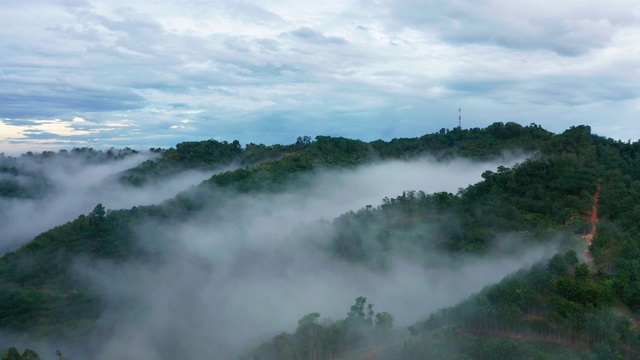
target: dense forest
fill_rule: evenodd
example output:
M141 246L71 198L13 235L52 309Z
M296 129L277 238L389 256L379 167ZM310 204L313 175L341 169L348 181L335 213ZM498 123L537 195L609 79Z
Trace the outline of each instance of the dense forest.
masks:
M116 324L105 324L105 314L116 313L128 320L139 318L144 309L133 309L108 297L78 269L101 263L102 268L143 268L154 273L184 254L179 245L194 233L171 233L191 223L218 229L233 221L251 234L244 215L262 199L277 195L283 197L313 191L320 173L351 171L390 161L410 162L425 157L442 164L462 158L477 162L519 155L520 163L485 170L478 182L453 192L428 193L419 187L379 199L377 203L346 211L332 219L318 219L293 226L293 231L275 236L267 250L255 250L228 231L219 241L212 231L210 241L228 242L242 250L239 260L232 260L234 277L269 263L288 263L293 240L306 252L320 254L331 267L346 267L350 273L384 274L394 270L399 260L438 272L472 259L508 258L537 247L552 247L555 252L513 273L501 273L502 280L459 302L429 314L416 307L413 322L399 327L396 314L387 310L376 313L370 294L357 294L354 305L342 312L346 317L335 321L316 311L297 314L272 314L282 318L298 317L299 321L274 332L260 332L233 351L208 355L192 349L190 340L172 338L174 345L156 343L166 357L231 357L249 359L413 359L425 358L482 359L636 359L640 352L640 143L621 142L592 134L588 126L575 126L557 135L534 124L496 123L482 129L446 129L416 138L368 142L328 136L301 137L291 145L262 145L207 141L182 143L171 149L150 149L151 158L117 175L119 184L140 189L187 170L219 169L215 175L164 202L127 209L107 209L99 203L91 211L45 232L0 258L0 330L16 342L2 344L5 359L38 359L39 344L48 342L68 354L98 354L107 359L99 338L123 330ZM17 199L45 196L48 180L32 165L79 155L88 162L118 161L136 152L131 149L102 151L75 149L69 152L28 154L18 157L0 156L0 198ZM188 255L186 263L211 278L227 270L215 261L229 255L219 248L213 261ZM332 288L323 288L322 296L332 297ZM275 211L267 205L263 212ZM403 293L394 294L401 301Z

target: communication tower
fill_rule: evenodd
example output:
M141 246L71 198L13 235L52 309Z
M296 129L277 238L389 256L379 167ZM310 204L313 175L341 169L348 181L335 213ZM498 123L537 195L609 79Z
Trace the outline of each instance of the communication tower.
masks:
M462 129L461 124L461 108L459 108L458 124L458 128L461 129Z

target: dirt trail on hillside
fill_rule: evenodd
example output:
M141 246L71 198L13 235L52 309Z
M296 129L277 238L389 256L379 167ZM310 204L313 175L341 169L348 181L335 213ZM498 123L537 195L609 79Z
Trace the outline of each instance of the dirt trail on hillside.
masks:
M600 193L602 186L601 184L598 184L596 191L592 198L592 207L589 219L591 226L590 232L583 236L587 244L587 247L584 251L584 256L588 263L592 265L593 261L589 248L592 243L595 236L597 232L597 224L599 220L598 215L598 209L600 197Z
M522 342L542 342L554 344L569 348L577 352L582 352L588 349L592 349L594 345L598 343L597 339L586 336L586 337L577 332L571 332L563 334L542 334L528 329L523 331L515 330L510 331L498 330L475 330L467 328L458 328L456 331L461 334L467 334L496 337L499 336ZM619 344L616 349L619 353L627 356L624 358L631 359L640 358L638 350L631 347L627 344Z

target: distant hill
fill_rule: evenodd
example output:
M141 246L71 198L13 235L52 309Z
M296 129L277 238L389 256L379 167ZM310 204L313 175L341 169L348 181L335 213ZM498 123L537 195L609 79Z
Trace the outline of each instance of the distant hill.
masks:
M122 149L110 149L106 151L96 150L92 148L74 148L70 151L64 150L57 152L46 151L41 153L28 152L18 157L6 156L0 153L0 198L42 198L53 190L51 182L46 173L47 167L54 163L68 163L89 165L102 164L119 161L139 152L128 148Z

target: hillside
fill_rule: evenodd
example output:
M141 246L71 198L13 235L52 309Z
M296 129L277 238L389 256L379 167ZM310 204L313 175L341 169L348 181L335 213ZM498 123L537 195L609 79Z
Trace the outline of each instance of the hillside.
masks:
M369 358L489 358L493 359L568 358L637 358L640 345L639 311L640 287L640 247L637 230L638 214L635 210L638 199L638 144L623 144L591 135L587 127L577 127L553 138L542 147L541 156L530 159L512 169L501 168L495 173L488 171L483 175L484 181L468 188L456 195L443 193L430 195L410 191L395 199L384 199L382 206L345 215L337 220L342 226L333 246L346 259L384 265L379 252L370 249L382 247L387 251L404 248L402 243L386 243L384 239L396 231L403 235L394 237L411 244L410 252L426 260L425 249L444 248L452 252L487 251L500 234L517 234L518 242L543 241L550 236L561 237L566 251L526 269L517 272L458 305L444 309L409 327L411 339L393 356L370 347ZM258 349L253 359L294 358L280 352L276 355ZM310 341L299 328L293 336L302 344ZM424 235L430 224L436 224L439 231ZM318 358L329 358L321 347ZM323 333L314 342L324 344ZM575 253L589 245L581 257ZM276 346L279 339L274 339L270 346ZM424 231L411 231L422 226ZM452 217L460 222L451 224Z
M138 316L125 304L117 305L92 280L107 268L141 268L162 274L166 264L186 255L179 245L194 233L178 231L190 224L204 224L213 228L237 222L239 228L223 233L226 238L252 230L242 227L249 210L270 196L313 191L318 173L351 169L392 160L408 160L428 156L443 162L462 157L479 161L510 154L529 154L529 159L514 166L486 169L480 182L454 192L427 193L418 188L405 191L400 196L383 198L380 203L344 213L331 221L319 220L294 226L291 233L273 235L271 247L259 250L240 241L238 265L249 270L272 258L278 263L294 260L300 245L305 252L321 252L335 267L348 266L350 272L382 273L393 270L399 259L426 269L445 269L452 265L436 259L507 258L545 243L560 247L560 254L514 274L454 307L447 308L410 326L411 337L394 326L394 313L375 313L360 296L344 320L322 321L319 313L281 315L301 318L295 333L283 333L251 353L254 359L334 358L372 348L370 355L378 358L457 357L505 358L607 356L633 357L639 343L638 318L640 291L640 247L637 241L640 197L640 143L623 143L591 134L588 127L578 126L556 136L538 127L496 123L484 129L444 130L417 138L370 142L328 137L301 138L294 144L273 146L210 142L180 144L174 149L159 151L159 157L123 173L121 180L139 186L187 169L237 164L237 169L223 172L161 204L112 211L98 204L92 212L39 235L25 246L0 258L0 329L19 335L22 342L43 337L64 343L79 335L89 344L106 331L117 331L117 324L104 325L105 314L126 314L127 321ZM211 259L200 259L187 254L187 266L196 268L206 278L217 275L219 253ZM195 344L184 338L166 349L179 354ZM592 235L589 258L581 256L587 234ZM89 268L91 277L77 270ZM292 246L294 239L303 244Z

